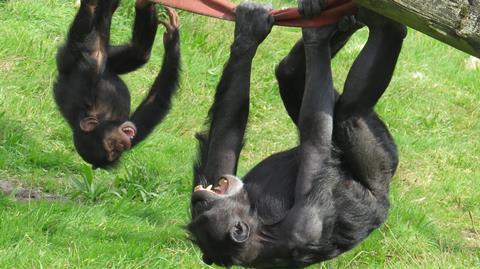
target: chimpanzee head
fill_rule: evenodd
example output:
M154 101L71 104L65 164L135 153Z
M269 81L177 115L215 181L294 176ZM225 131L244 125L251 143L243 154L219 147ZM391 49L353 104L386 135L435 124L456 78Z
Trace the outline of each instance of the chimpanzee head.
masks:
M81 121L80 125L80 129L74 132L74 143L78 153L86 161L96 167L106 168L114 166L124 150L128 150L131 148L132 144L131 140L135 137L136 131L135 125L129 121L124 122L114 121L105 121L99 123L97 119L93 117L88 117Z
M192 241L199 246L203 253L203 261L208 264L214 263L223 266L231 266L235 264L246 264L256 255L251 251L258 248L254 247L258 223L256 215L251 208L247 193L241 180L233 176L222 176L215 186L209 186L205 188L202 186L197 186L194 190L191 201L192 219L191 223L186 227L190 233Z

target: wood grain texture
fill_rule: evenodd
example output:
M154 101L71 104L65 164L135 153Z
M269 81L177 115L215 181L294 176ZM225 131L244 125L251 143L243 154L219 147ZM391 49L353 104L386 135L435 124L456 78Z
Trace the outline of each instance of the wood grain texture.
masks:
M369 8L408 26L420 31L467 53L480 58L480 0L353 0L357 4Z

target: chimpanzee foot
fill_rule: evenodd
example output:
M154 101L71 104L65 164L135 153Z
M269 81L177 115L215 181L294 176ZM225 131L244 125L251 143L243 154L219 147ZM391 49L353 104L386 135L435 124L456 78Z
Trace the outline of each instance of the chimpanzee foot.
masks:
M301 15L306 18L311 18L320 14L325 8L327 4L327 0L298 0L298 8Z
M361 28L366 25L361 22L353 15L349 16L342 17L337 23L338 29L339 31L344 32L349 32L357 30Z
M265 5L248 2L239 5L235 10L236 19L235 34L235 40L232 48L241 50L256 49L264 40L268 35L273 27L274 19L269 13L272 8L271 5Z
M180 21L178 15L174 9L165 6L165 9L169 18L169 20L159 20L159 23L166 27L166 31L164 34L164 44L167 48L172 43L178 43L179 37L179 31Z
M338 30L338 29L337 25L328 25L323 27L315 28L304 28L302 29L303 35L303 40L305 44L305 46L314 45L325 44L329 44L331 38Z
M402 38L406 37L407 33L407 28L403 25L388 18L380 14L365 8L359 6L357 17L360 21L369 27L370 29L381 30L387 33L397 35Z

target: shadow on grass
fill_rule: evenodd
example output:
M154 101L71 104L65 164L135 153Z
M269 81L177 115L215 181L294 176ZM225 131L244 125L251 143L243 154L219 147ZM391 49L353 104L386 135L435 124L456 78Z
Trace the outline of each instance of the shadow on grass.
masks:
M5 111L0 111L0 167L6 170L8 169L19 170L29 170L33 168L45 169L57 169L61 168L74 169L73 165L67 165L73 163L72 156L61 151L55 150L51 151L43 147L28 131L22 122L10 119ZM39 132L43 132L45 130L36 130Z

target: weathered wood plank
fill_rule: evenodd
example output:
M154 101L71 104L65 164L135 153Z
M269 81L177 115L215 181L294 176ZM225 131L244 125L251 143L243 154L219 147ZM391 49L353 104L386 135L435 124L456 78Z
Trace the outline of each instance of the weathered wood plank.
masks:
M480 0L354 0L356 4L369 8L395 20L420 31L467 53L480 58Z

